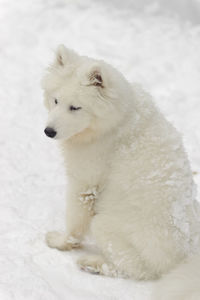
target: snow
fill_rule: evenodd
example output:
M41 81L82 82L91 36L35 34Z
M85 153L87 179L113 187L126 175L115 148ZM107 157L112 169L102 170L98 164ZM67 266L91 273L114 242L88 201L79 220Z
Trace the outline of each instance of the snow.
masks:
M65 201L66 179L61 156L55 142L47 139L43 133L46 119L46 112L42 103L42 92L40 88L40 81L45 68L53 57L53 51L60 42L82 54L104 59L120 69L130 81L138 81L151 92L156 102L167 117L184 135L184 140L194 171L199 173L195 176L196 184L200 187L200 158L199 154L200 142L200 127L199 123L200 95L199 75L200 67L200 28L199 24L200 0L153 1L143 0L127 1L67 0L18 0L0 0L0 22L1 26L0 45L1 88L0 93L0 120L1 124L0 143L0 181L1 185L0 194L0 296L1 300L22 299L36 300L93 299L115 300L120 299L148 300L152 284L117 278L109 278L88 274L78 270L75 261L84 250L74 250L70 252L61 252L47 247L44 241L45 233L50 230L64 230Z
M93 210L94 203L98 196L98 192L97 187L92 187L92 188L87 190L87 191L81 193L79 199L80 201L83 205L88 207L88 209L92 214Z

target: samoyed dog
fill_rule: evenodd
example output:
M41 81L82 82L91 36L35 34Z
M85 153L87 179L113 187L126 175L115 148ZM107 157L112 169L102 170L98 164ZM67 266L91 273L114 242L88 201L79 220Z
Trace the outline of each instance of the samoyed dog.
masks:
M42 81L44 92L45 105L50 113L44 133L49 137L59 141L64 156L69 185L67 200L66 233L52 232L48 233L46 237L47 244L51 247L61 250L68 250L79 247L86 232L90 232L99 250L99 255L86 255L80 258L77 262L80 268L88 272L111 276L120 276L143 280L155 279L175 268L182 261L182 265L170 273L159 282L152 299L166 300L175 299L200 299L200 257L192 258L188 263L188 258L200 250L200 210L195 197L195 188L189 162L180 136L174 128L154 105L150 96L138 85L131 85L119 71L103 61L93 59L79 55L61 45L57 51L55 60L48 70ZM193 275L192 279L186 280ZM197 281L197 272L199 276Z

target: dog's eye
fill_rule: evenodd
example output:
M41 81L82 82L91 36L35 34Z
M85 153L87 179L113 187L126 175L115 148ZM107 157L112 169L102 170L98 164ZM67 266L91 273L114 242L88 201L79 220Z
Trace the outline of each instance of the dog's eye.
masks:
M58 104L58 100L56 99L54 100L55 104Z
M76 107L72 105L69 107L70 112L71 111L73 111L83 109L80 107Z

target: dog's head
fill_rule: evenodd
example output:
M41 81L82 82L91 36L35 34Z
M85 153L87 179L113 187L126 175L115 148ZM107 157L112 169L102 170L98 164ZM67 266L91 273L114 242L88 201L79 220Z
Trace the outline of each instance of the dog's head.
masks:
M103 134L117 126L125 116L128 106L128 98L130 98L130 88L129 84L119 72L109 65L102 61L95 60L84 56L80 56L73 51L66 48L60 44L56 53L56 58L53 64L48 68L48 72L43 79L42 84L44 91L45 105L49 112L49 116L45 132L47 136L57 139L63 139L67 140L73 138L88 140Z

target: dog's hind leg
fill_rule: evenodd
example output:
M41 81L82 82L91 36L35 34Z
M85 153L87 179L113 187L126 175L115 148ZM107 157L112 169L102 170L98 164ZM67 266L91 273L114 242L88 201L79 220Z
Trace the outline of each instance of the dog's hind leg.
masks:
M93 274L104 275L112 277L116 275L116 271L114 266L106 261L103 255L93 255L89 254L79 258L77 261L77 263L80 268L80 269Z
M96 215L93 219L91 225L91 232L95 239L97 245L100 250L105 258L103 263L106 263L105 269L107 266L107 272L103 272L103 268L101 268L101 272L98 273L111 276L116 276L128 278L133 278L139 280L146 280L155 278L157 274L152 274L152 272L146 264L145 261L137 249L129 242L121 231L118 225L108 218L100 215ZM90 261L88 265L92 264Z

